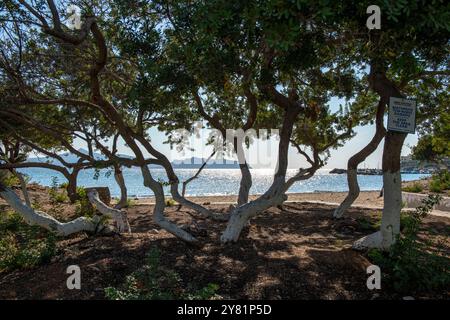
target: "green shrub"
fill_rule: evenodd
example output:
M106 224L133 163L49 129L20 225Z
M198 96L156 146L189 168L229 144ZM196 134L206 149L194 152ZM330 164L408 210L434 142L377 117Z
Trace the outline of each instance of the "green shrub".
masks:
M423 191L423 187L420 183L416 182L409 186L405 186L402 190L406 192L419 193Z
M54 234L43 229L37 226L31 226L25 223L23 219L15 213L7 212L0 222L0 273L17 269L30 268L45 263L49 262L56 253L56 238Z
M59 192L58 187L58 179L55 177L52 178L52 183L51 187L49 191L50 201L53 203L63 203L69 200L69 199L66 192L65 191L61 192Z
M78 216L93 217L95 213L95 209L94 208L88 199L86 190L82 187L77 187L77 197L78 199L75 204L76 205L75 210L76 215Z
M165 203L167 207L175 206L177 203L176 201L170 198L168 199L167 200L166 198Z
M129 208L130 208L136 204L134 200L130 198L127 198L126 203L126 207Z
M65 182L59 185L61 186L58 186L62 189L67 189L69 184L68 182Z
M440 193L447 190L450 190L450 172L447 170L443 170L433 175L429 184L429 187L431 192Z
M403 229L402 233L387 253L377 249L371 249L368 253L369 259L375 264L379 265L387 280L386 283L393 286L394 290L400 293L410 293L416 291L427 291L446 290L450 285L450 260L446 255L442 253L440 247L436 250L431 250L431 242L420 240L418 235L423 218L431 211L434 205L440 201L440 197L435 195L430 195L428 198L423 200L421 205L402 219Z
M4 175L2 182L8 187L16 186L20 185L20 180L13 174L9 172L8 173Z
M170 299L214 299L221 298L216 293L219 288L217 284L209 284L205 287L198 290L187 290L183 288L181 279L178 273L173 270L160 266L160 253L158 249L154 248L147 254L146 263L143 268L126 277L126 279L121 289L111 287L105 288L105 295L108 299L115 300L147 300Z
M367 231L376 231L379 227L379 220L375 222L373 222L370 220L364 217L361 217L356 219L361 229Z

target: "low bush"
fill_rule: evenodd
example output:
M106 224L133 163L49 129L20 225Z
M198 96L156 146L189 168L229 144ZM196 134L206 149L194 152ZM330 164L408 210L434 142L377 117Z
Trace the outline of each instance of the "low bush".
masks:
M22 217L13 212L7 212L0 220L0 273L17 269L30 268L45 263L49 262L56 252L56 238L54 234L39 227L26 224Z
M95 209L94 208L88 199L86 190L82 187L77 187L77 197L78 199L75 204L76 205L75 210L76 215L80 217L82 216L89 217L93 217L95 213Z
M440 193L450 190L450 172L447 170L442 170L432 176L429 186L431 192Z
M169 207L175 206L177 203L176 201L170 198L168 199L166 199L165 202L166 206Z
M67 194L65 190L61 192L59 190L58 179L55 177L53 177L52 180L52 184L50 190L49 189L50 200L53 204L56 203L63 203L68 201L69 199Z
M402 190L406 192L418 193L422 192L424 188L423 187L420 183L416 182L412 184L413 185L403 187Z
M450 286L450 259L443 253L443 249L439 245L434 249L432 243L419 238L419 233L422 220L440 200L440 196L434 195L430 195L428 198L423 200L421 205L415 211L410 213L402 218L402 223L403 227L402 232L388 252L383 251L376 249L371 249L368 253L369 259L380 267L389 286L392 286L394 290L400 293L406 293L411 294L411 292L447 290Z

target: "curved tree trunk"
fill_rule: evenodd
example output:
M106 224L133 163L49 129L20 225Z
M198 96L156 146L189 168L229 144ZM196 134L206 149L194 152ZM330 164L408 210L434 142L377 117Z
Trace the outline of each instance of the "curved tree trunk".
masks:
M353 246L357 249L375 248L388 249L395 241L400 231L400 214L402 205L400 163L401 150L407 134L394 132L387 132L383 154L383 169L384 197L384 203L380 231L367 236L355 242Z
M401 188L400 160L402 147L407 134L390 131L386 134L382 162L384 190L383 194L384 198L384 203L380 231L359 239L354 243L353 247L357 249L376 248L387 250L395 241L400 231L400 217L402 201ZM391 97L397 97L404 98L400 91L385 75L385 70L371 70L370 78L372 78L371 83L372 89L387 101Z
M118 231L123 232L130 233L131 231L127 216L125 212L117 209L111 208L104 203L100 200L98 192L94 188L87 193L89 201L95 206L97 210L105 216L111 218L116 222Z
M359 164L366 160L366 158L376 150L386 133L383 123L386 102L385 99L380 99L377 109L376 120L376 131L371 141L361 150L350 158L347 165L347 180L349 191L345 199L333 213L334 218L341 218L346 211L354 202L358 198L360 191L359 185L357 179L357 168Z
M286 110L283 121L283 125L280 134L279 150L278 157L277 170L271 187L261 196L255 200L238 207L232 212L226 228L221 237L221 242L224 243L237 241L243 228L247 223L250 218L267 209L281 204L286 200L285 189L285 181L288 162L288 153L290 140L294 123L300 110L299 108L289 107Z
M14 174L16 175L20 182L22 192L24 197L25 203L27 206L31 207L31 203L29 195L27 188L27 185L24 177L21 173L16 170L13 170Z
M59 221L53 217L43 212L35 210L29 206L25 205L13 191L0 183L0 197L4 199L19 215L23 217L26 222L31 225L37 225L55 233L60 236L66 236L83 231L90 232L109 231L108 226L101 224L101 220L97 215L93 218L80 217L69 222L64 223ZM113 209L109 208L97 199L92 203L96 205L100 212L116 221L120 231L121 231L120 227L123 222L122 219L122 215L118 215L110 211ZM90 200L94 199L96 194L91 194Z
M221 237L221 243L234 242L238 240L243 228L247 223L249 219L273 206L281 205L286 200L286 196L284 192L285 180L285 176L276 176L273 183L269 189L269 190L257 199L249 202L235 209L231 215L226 228Z
M128 198L126 185L124 180L123 173L120 167L118 166L114 166L114 176L116 181L120 188L121 194L119 201L114 207L114 208L119 209L125 208L127 205L127 198Z
M143 175L144 181L144 185L152 190L155 196L155 206L153 212L153 219L159 226L181 239L187 242L192 243L197 242L197 239L190 234L179 227L175 224L167 220L164 215L165 203L165 198L162 185L152 178L150 171L147 166L142 166L141 171Z

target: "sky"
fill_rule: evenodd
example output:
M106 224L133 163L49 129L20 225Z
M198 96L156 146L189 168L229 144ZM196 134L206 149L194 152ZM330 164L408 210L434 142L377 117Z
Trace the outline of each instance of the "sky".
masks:
M200 138L193 134L189 138L189 145L194 151L186 149L182 151L171 149L169 145L163 142L167 140L166 135L155 128L151 128L149 132L150 139L155 148L166 155L171 161L181 159L191 159L189 157L208 158L212 151L212 146L204 146L211 130L205 129L201 129L199 133ZM331 150L331 154L324 168L346 168L348 159L353 155L364 147L372 138L375 132L375 125L368 125L355 128L356 135L351 139L346 141L345 145L335 150ZM272 138L267 141L256 140L252 144L245 152L247 161L252 168L275 168L276 164L278 145L278 139ZM384 141L382 141L375 152L366 159L360 166L360 168L381 168L383 147ZM288 168L295 169L307 166L307 162L304 160L303 156L299 155L295 149L291 148L289 152L289 163ZM417 134L408 134L403 147L402 155L407 155L411 152L411 147L417 144L418 139ZM118 148L118 152L122 154L133 155L132 151L119 139ZM335 99L330 102L330 107L332 111L336 111L339 107L340 100ZM76 148L87 148L78 139L74 144ZM233 158L233 155L227 155L226 158ZM385 117L385 127L387 122L387 117ZM147 153L143 153L149 157L151 156Z

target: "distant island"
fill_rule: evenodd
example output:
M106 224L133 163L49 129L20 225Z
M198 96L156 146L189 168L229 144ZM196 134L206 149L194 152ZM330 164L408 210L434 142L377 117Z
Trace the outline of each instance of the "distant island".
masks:
M178 159L171 162L174 169L196 169L200 168L207 159L203 158L195 157L183 159ZM239 169L239 165L238 161L229 159L211 159L207 164L205 168L208 169ZM28 158L27 162L46 162L61 165L61 164L58 160L50 158L46 156L40 157L32 157ZM63 153L58 155L65 161L69 163L76 163L79 159L77 156L70 153ZM94 153L94 158L99 160L106 159L102 154L98 153ZM119 154L117 155L123 158L128 158L133 159L129 155ZM149 167L154 168L161 168L161 166L152 163ZM88 151L84 149L79 149L78 151L85 154L88 154Z

